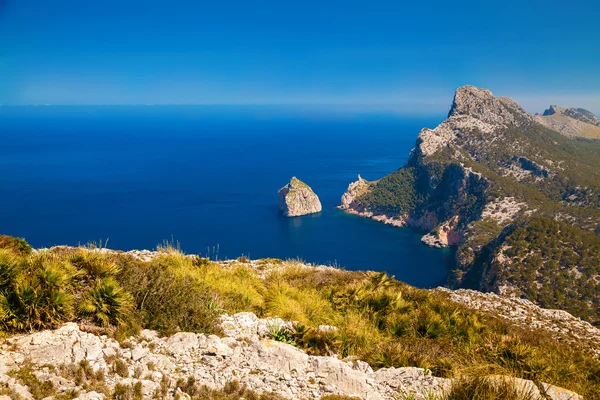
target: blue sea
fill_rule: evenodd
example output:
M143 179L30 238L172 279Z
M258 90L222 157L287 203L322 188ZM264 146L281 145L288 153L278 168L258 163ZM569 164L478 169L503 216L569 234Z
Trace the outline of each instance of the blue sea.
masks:
M369 180L377 179L403 166L421 128L436 126L444 117L409 117L377 112L326 111L296 107L180 106L73 107L39 106L35 107L0 107L0 233L26 238L35 248L63 244L75 245L101 241L114 249L152 249L165 240L179 242L183 251L223 259L244 255L251 258L273 257L302 259L308 262L336 265L352 270L384 270L401 280L419 287L430 287L442 284L454 257L450 251L429 248L420 242L420 235L406 228L398 228L344 213L336 208L349 183L360 175ZM277 192L294 175L311 186L321 199L323 212L310 216L286 218L278 213Z

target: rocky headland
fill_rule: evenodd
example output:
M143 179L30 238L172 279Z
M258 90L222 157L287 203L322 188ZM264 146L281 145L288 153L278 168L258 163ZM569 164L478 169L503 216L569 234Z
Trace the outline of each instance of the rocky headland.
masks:
M544 306L566 309L593 323L600 323L600 256L595 249L600 249L600 141L576 139L580 134L567 134L541 121L558 116L598 129L598 119L586 110L553 107L542 116L531 115L512 99L494 96L489 90L466 86L457 89L447 118L434 129L423 128L405 165L398 170L371 183L361 178L350 184L339 205L347 212L398 226L409 227L423 233L422 243L437 247L456 246L456 267L448 277L447 286L469 288L526 298Z
M284 216L291 217L306 215L321 212L322 208L320 201L318 197L309 186L295 177L292 177L289 183L287 184L278 191L279 207Z

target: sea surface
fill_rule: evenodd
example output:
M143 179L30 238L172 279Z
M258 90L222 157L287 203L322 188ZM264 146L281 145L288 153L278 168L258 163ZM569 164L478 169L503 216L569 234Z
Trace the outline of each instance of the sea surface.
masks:
M251 258L273 257L302 259L308 262L336 265L353 270L384 270L401 280L420 287L430 287L442 284L453 259L450 251L429 248L420 242L420 235L408 229L395 227L347 214L336 208L349 183L360 175L369 180L377 179L403 165L421 128L436 126L444 116L412 117L372 112L326 111L296 107L189 106L67 107L51 106L0 107L0 233L26 238L35 248L62 244L102 243L113 249L152 249L165 240L179 242L183 251L223 259L244 255ZM277 191L294 175L311 186L321 199L323 212L310 216L285 218L278 212Z

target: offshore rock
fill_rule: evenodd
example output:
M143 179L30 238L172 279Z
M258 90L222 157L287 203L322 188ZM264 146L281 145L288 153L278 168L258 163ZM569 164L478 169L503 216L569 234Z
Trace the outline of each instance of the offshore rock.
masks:
M306 215L320 212L323 209L321 203L318 197L309 186L295 177L292 177L289 183L283 187L278 191L279 203L279 207L284 216L290 217Z

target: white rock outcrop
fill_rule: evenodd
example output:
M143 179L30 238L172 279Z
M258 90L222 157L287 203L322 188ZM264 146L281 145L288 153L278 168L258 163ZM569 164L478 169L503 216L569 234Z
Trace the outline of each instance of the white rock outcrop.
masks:
M56 330L48 330L6 339L0 357L0 384L25 398L32 398L25 387L7 373L27 365L41 381L52 381L58 394L75 390L81 399L104 399L104 394L85 391L76 381L76 377L63 374L67 369L60 366L78 365L83 360L95 371L103 371L107 388L112 391L117 384L130 385L141 383L144 398L151 398L167 379L170 399L176 397L175 384L178 379L194 378L196 383L214 388L223 387L227 382L235 380L258 392L271 392L288 399L317 399L328 394L355 396L364 399L395 399L398 393L411 394L421 399L426 393L440 393L451 383L448 379L433 377L430 372L419 368L391 368L375 371L366 363L354 360L344 361L334 357L310 356L292 345L274 341L269 338L269 328L274 324L289 326L288 322L278 319L260 319L250 312L224 316L221 324L226 336L221 338L217 336L183 332L162 338L155 332L144 329L138 337L129 338L123 346L113 339L82 331L76 323L69 323ZM114 366L116 360L126 365L127 371L116 374Z
M322 211L322 206L318 197L309 186L295 177L292 177L289 183L283 187L278 191L279 203L279 207L284 216L290 217L299 216L316 213Z
M350 183L347 189L344 193L341 198L341 204L338 208L346 210L353 208L354 203L357 197L364 193L368 190L369 186L369 182L364 179L359 175L356 181Z
M415 367L373 369L367 363L356 360L341 360L336 357L310 356L294 346L270 339L269 330L274 325L289 327L291 323L278 319L259 319L252 312L221 316L221 323L225 337L183 332L161 338L156 332L144 330L136 337L131 337L122 345L112 339L83 331L74 323L65 324L61 328L8 338L2 346L0 356L0 387L24 398L33 398L25 385L7 373L28 366L39 380L52 382L57 394L75 391L80 399L104 399L106 394L84 389L77 375L65 373L83 361L95 371L102 371L107 390L114 390L117 384L140 387L144 398L152 398L167 386L167 398L188 398L176 386L177 381L193 378L197 384L217 389L234 380L259 393L273 393L288 399L318 399L329 394L352 396L362 399L379 400L406 398L421 399L443 394L452 385L452 380L433 376L430 371ZM580 398L577 394L548 384L542 384L552 399ZM532 381L518 380L520 384L537 389ZM116 362L122 363L121 371L117 374Z

